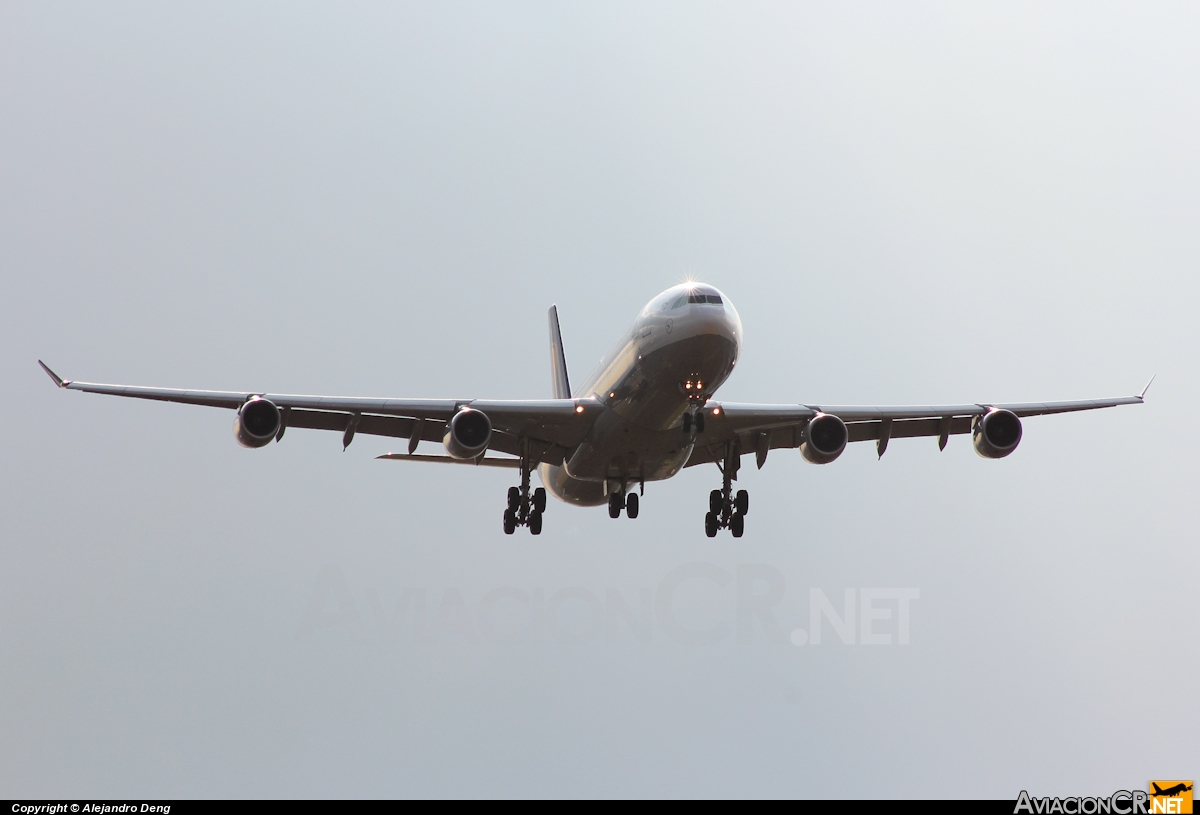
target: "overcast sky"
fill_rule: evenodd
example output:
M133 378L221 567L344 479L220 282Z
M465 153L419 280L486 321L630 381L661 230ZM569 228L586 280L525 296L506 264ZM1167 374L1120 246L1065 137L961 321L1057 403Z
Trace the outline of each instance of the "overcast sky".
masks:
M1200 401L1200 5L1184 4L380 3L2 3L0 17L0 450L0 791L11 796L405 796L416 795L937 796L1097 795L1197 773L1198 509L1195 410ZM551 502L541 537L500 532L509 472L374 461L404 442L302 430L261 451L236 446L229 412L55 391L34 360L42 357L65 378L163 386L376 396L540 398L550 395L545 309L558 304L569 368L579 382L649 298L690 276L721 288L745 324L743 360L718 397L738 401L884 404L1072 399L1136 394L1157 373L1146 406L1027 420L1020 450L1001 462L978 459L966 438L895 440L882 460L864 443L824 468L782 449L737 482L752 494L745 538L703 536L707 493L721 476L709 465L648 486L636 522ZM810 600L825 598L840 612L848 589L858 618L847 644L826 619L820 645L811 643ZM879 598L863 645L863 590L908 589L909 644L899 645L901 603Z

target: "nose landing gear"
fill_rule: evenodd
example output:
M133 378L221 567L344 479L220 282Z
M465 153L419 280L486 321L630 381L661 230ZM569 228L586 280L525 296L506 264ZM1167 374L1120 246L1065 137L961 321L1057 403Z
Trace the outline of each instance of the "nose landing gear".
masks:
M705 429L705 421L704 406L708 400L708 395L705 390L703 380L699 374L693 374L690 378L680 384L680 391L685 397L687 401L686 411L682 417L682 430L685 435L691 436L694 427L695 433L703 433Z
M521 485L508 488L507 507L503 516L503 530L506 535L513 534L517 526L527 526L533 535L540 535L543 523L543 516L546 506L546 491L542 486L530 491L530 469L528 456L522 456L521 461Z
M735 538L740 538L744 532L745 517L748 512L749 497L747 490L738 490L735 495L732 489L732 482L736 477L740 459L737 443L733 442L728 445L724 464L717 462L723 477L723 488L710 491L709 502L709 510L705 517L705 532L708 537L715 537L719 529L728 528Z

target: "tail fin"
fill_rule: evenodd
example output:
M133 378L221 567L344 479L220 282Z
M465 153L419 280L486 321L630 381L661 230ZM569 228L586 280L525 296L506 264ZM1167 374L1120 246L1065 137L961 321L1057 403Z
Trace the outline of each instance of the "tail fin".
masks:
M557 399L571 399L571 393L556 306L552 305L548 313L550 334L551 367L553 395Z
M1163 791L1156 783L1152 782L1151 783L1154 789L1154 793L1157 795L1161 795Z

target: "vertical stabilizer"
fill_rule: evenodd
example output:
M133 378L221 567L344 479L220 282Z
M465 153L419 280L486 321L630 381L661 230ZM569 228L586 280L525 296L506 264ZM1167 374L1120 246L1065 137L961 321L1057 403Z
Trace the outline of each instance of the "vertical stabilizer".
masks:
M550 335L551 366L553 395L557 399L571 399L571 393L556 306L552 305L548 312Z

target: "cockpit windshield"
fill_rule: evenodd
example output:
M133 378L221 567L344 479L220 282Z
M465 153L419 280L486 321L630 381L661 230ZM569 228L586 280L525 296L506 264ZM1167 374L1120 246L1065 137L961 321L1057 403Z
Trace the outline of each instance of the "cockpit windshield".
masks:
M723 305L722 297L714 291L697 287L686 292L680 295L670 303L669 309L673 310L689 304L704 304Z

